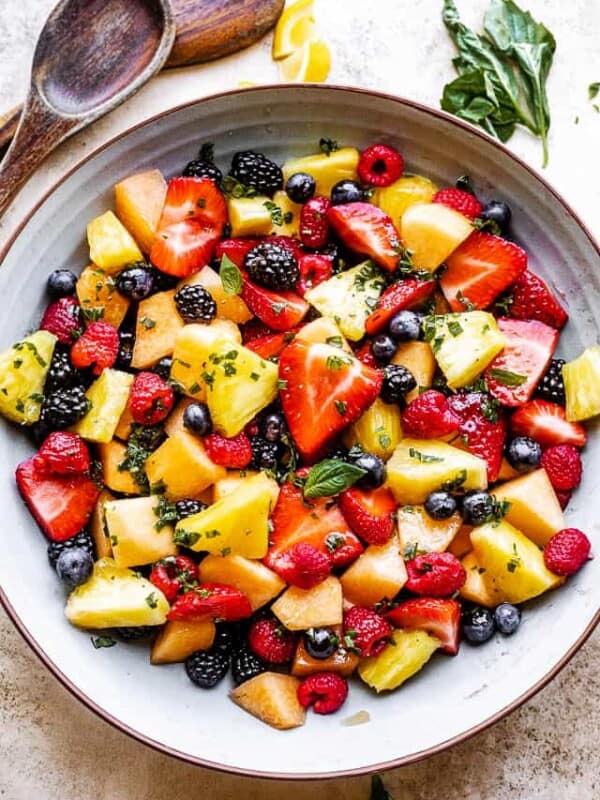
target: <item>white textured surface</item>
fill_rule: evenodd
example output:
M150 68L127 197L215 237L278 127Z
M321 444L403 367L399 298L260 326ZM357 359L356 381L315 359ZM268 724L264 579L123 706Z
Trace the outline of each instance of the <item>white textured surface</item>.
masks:
M264 798L367 798L367 781L340 781L316 786L244 781L185 766L145 749L99 721L72 699L37 662L5 620L0 647L0 752L0 797L21 800L35 796L52 799L106 797L112 800L190 796ZM479 737L427 762L386 776L396 800L438 797L501 800L508 797L588 800L599 794L594 782L600 770L596 741L599 726L598 681L594 667L600 653L597 635L554 682L527 706ZM324 33L334 46L331 81L385 89L435 106L443 84L450 75L452 50L439 19L440 0L421 0L418 6L409 0L381 0L369 8L356 0L321 0L318 7ZM566 7L557 0L530 0L529 7L555 32L559 45L550 87L553 122L550 165L546 173L599 235L600 227L597 144L600 121L587 99L587 84L600 78L600 49L597 43L600 9L596 0L574 0ZM30 182L5 220L0 240L16 225L43 190L71 164L111 136L140 119L182 101L236 86L239 80L274 81L278 71L270 61L267 40L243 54L213 65L172 72L157 79L128 104L59 150ZM53 0L2 0L0 7L0 109L17 101L26 87L26 68L35 35ZM514 149L535 167L540 163L539 145L525 133L512 141ZM485 6L485 0L462 2L471 20L476 20Z

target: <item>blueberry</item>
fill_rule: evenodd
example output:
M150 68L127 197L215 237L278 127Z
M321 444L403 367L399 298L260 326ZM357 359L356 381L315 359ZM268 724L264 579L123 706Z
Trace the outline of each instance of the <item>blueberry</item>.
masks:
M457 508L457 503L455 498L451 493L444 491L434 491L429 494L425 501L424 506L427 513L433 520L443 520L447 519L453 515Z
M338 648L338 639L330 628L311 628L304 633L304 645L308 655L315 659L322 660L329 659Z
M158 361L150 370L155 373L165 380L169 380L172 364L172 358L168 356L165 356Z
M539 444L533 439L527 436L519 436L512 439L509 443L506 449L506 457L512 467L519 471L527 471L535 468L539 466L542 455L542 450Z
M364 201L364 195L363 191L359 184L351 180L346 179L340 181L334 185L331 191L331 202L333 206L338 205Z
M418 340L421 335L421 316L415 312L408 310L403 310L396 313L392 318L388 327L389 332L396 340L401 341Z
M133 265L120 272L117 276L115 282L118 292L132 301L141 301L150 295L153 291L155 286L155 282L153 274L151 270L145 266Z
M496 509L496 505L493 497L489 492L482 490L473 490L466 493L462 502L462 511L463 519L466 524L477 526L485 523L493 519Z
M59 577L64 583L72 587L77 586L85 582L90 577L93 567L93 559L88 550L82 547L66 549L61 552L56 562L56 570Z
M489 609L477 606L463 612L461 626L463 636L470 642L474 644L481 644L487 641L493 636L495 629L494 615Z
M397 343L389 334L381 333L374 338L371 344L371 351L375 357L383 361L389 361L395 354L398 347Z
M316 187L316 181L312 176L306 173L299 172L290 176L285 186L285 190L290 200L295 203L301 204L306 202L311 199L314 195Z
M509 603L502 603L496 607L494 614L494 618L497 629L504 635L510 635L516 632L521 623L521 612L517 607Z
M495 222L503 233L507 230L511 220L511 210L506 202L495 200L491 200L484 207L480 215L482 219Z
M374 454L366 452L363 452L354 456L350 453L349 458L354 465L366 471L366 474L359 479L357 485L364 488L373 489L380 487L385 482L386 476L385 464L381 458Z
M262 436L270 443L279 442L286 428L285 420L282 414L276 412L272 412L265 416L260 425Z
M198 402L196 403L190 403L185 409L183 417L183 423L185 428L200 436L204 436L208 434L212 431L212 422L209 410L206 404Z
M57 298L73 295L76 289L77 277L72 271L65 269L58 269L49 274L47 281L47 291L52 297Z

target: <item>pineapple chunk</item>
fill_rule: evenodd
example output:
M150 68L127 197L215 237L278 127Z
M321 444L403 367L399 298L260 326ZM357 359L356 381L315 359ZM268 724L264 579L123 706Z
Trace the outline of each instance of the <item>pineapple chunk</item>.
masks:
M271 209L271 214L272 224L269 233L273 235L283 235L298 238L299 236L300 212L303 206L292 202L284 190L280 190L274 193L272 201L276 207ZM281 213L281 223L279 223L279 210Z
M205 620L172 620L167 622L154 642L151 651L150 660L153 665L168 663L183 662L196 651L210 649L214 641L216 630L215 624L211 621Z
M26 337L0 354L0 413L8 419L20 424L31 425L39 419L45 381L51 362L57 337L46 331L40 330Z
M483 311L472 311L463 313L453 313L426 317L424 321L425 338L431 348L439 366L446 378L450 388L457 389L473 383L493 359L504 347L505 339L498 329L495 319L490 313Z
M104 369L99 377L86 392L90 405L89 411L72 429L82 437L90 442L107 443L112 440L122 414L127 404L133 379L133 375L113 369Z
M115 210L117 216L125 227L138 243L143 252L150 253L163 207L167 190L167 183L159 170L153 170L132 175L115 185Z
M270 198L265 196L259 196L251 198L241 198L227 197L227 205L228 215L232 237L261 236L268 234L272 227L271 213L266 205L272 202Z
M141 495L141 484L145 482L145 472L140 473L140 483L136 481L135 475L127 469L121 468L127 457L127 447L119 441L113 439L112 441L98 444L98 452L103 468L103 481L106 487L113 491L130 495Z
M373 195L372 202L390 216L395 224L398 225L402 216L409 207L418 203L429 203L438 190L437 185L427 178L419 175L404 175L389 186L376 189Z
M104 503L115 499L113 495L108 491L104 489L99 496L90 521L89 526L90 533L94 541L96 552L98 558L112 557L112 548L108 531L105 525L104 514Z
M401 237L404 247L411 252L414 269L422 269L434 272L448 257L474 230L470 220L458 212L439 203L418 203L410 206L402 215L400 229Z
M353 341L358 341L365 335L365 320L372 311L385 285L379 270L371 261L366 261L357 266L338 274L307 291L304 298L324 316L332 319L347 338Z
M555 533L566 527L563 511L545 469L538 469L496 487L493 492L497 500L511 503L504 519L523 533L537 545L543 547Z
M470 552L463 559L461 563L466 573L466 580L463 586L460 590L460 597L470 602L490 608L492 608L501 603L507 600L500 592L495 583L486 581L486 570L480 566L474 553Z
M226 476L226 469L213 463L208 456L200 440L192 434L182 431L170 437L151 454L145 464L145 470L152 490L162 489L169 500L177 500L196 497L215 482Z
M565 386L566 406L566 418L570 421L578 421L585 420L600 414L600 345L595 345L585 349L578 358L564 365L562 371Z
M341 577L344 598L354 604L364 606L371 606L385 599L392 599L402 589L407 579L407 574L403 558L400 553L398 539L394 536L389 542L382 546L370 545L349 568L345 571Z
M399 407L394 404L387 404L379 397L374 402L365 412L348 430L344 437L345 444L349 447L358 444L366 451L373 453L386 461L391 457L395 449L402 438L401 416Z
M421 669L441 645L440 641L422 630L406 630L398 629L393 632L390 642L379 655L363 659L359 665L358 671L361 679L377 692L396 689Z
M326 580L314 587L306 590L291 585L273 604L271 610L288 630L305 630L312 627L324 627L342 624L343 616L343 608L342 585L336 577L330 576Z
M259 474L257 471L243 469L243 471L238 471L230 470L224 478L216 482L212 488L212 502L214 503L226 496L239 487L243 483L246 478Z
M178 550L173 541L173 527L169 524L163 524L160 518L162 499L158 496L154 495L146 497L132 498L108 501L104 503L104 519L112 547L114 560L117 567L128 567L149 564L171 555L176 555Z
M90 260L97 266L110 274L114 274L120 271L127 264L143 260L143 255L136 242L112 211L108 211L90 222L87 227L87 235L90 252Z
M358 149L348 147L333 151L329 154L321 153L289 160L283 166L284 185L290 176L298 172L304 172L313 176L316 182L315 194L329 196L334 185L343 179L357 180L357 168L360 156Z
M406 553L412 550L420 552L442 552L446 550L462 526L462 518L457 511L446 520L435 520L428 515L424 507L420 505L406 506L398 510L398 524L401 552Z
M299 702L297 694L300 681L293 676L272 672L265 672L250 679L231 691L230 696L234 703L262 721L279 730L284 730L298 727L304 724L306 712Z
M65 611L67 619L77 627L101 629L119 627L162 625L166 620L170 605L160 590L143 577L129 569L117 567L113 559L103 558L95 563L92 575L85 583L75 588L69 596Z
M177 334L184 326L183 321L179 315L174 300L175 291L167 291L152 295L139 303L136 324L135 340L131 364L134 369L145 369L153 365L163 357L172 355Z
M118 328L121 324L126 315L130 301L116 290L114 280L103 271L92 264L84 269L77 282L76 289L77 296L85 318L89 321L100 319Z
M551 573L545 566L542 553L536 545L522 533L503 520L499 523L488 523L474 529L471 534L471 538L477 563L485 570L485 584L493 583L506 601L513 603L521 603L563 583L564 579Z
M415 388L406 394L406 401L409 403L419 395L421 389L429 389L432 385L436 367L436 362L430 346L426 342L416 341L400 342L396 352L391 360L391 364L405 366L413 375L417 383Z
M253 315L244 301L239 295L227 294L224 289L219 274L209 266L205 266L202 270L181 282L178 289L185 285L201 285L211 294L217 306L217 318L226 319L238 324L242 324L252 319Z
M199 573L200 581L204 583L224 583L235 587L244 593L254 611L264 606L280 594L286 586L285 582L274 572L267 567L260 561L252 560L236 554L232 554L224 557L216 555L208 555L204 558L199 566Z
M316 319L302 326L296 335L294 340L310 343L321 343L336 347L352 353L350 346L337 325L331 318L323 316Z
M247 479L230 494L199 513L181 520L177 525L175 540L194 550L225 556L231 553L250 558L263 558L268 550L269 516L276 502L279 490L278 485L263 472Z
M402 505L424 503L430 493L441 488L446 483L455 483L460 480L461 489L487 489L487 473L485 461L465 451L438 440L423 440L404 438L387 464L387 482L397 501Z

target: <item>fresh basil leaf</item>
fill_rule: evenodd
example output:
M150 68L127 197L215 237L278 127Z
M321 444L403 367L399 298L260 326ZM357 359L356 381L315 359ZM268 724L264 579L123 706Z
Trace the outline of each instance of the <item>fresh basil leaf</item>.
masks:
M588 97L590 101L596 98L596 97L600 91L600 82L593 82L588 87Z
M333 496L355 484L358 480L366 474L365 470L352 464L336 459L327 459L318 463L310 469L304 485L304 496L308 498L327 497Z
M488 372L488 376L494 379L498 382L508 387L517 387L523 385L527 380L527 376L518 374L514 372L500 368L491 368Z
M223 255L221 260L220 271L220 277L225 293L229 295L239 295L242 290L242 279L241 272L231 259L227 255Z
M370 800L394 800L391 796L387 791L380 776L375 774L372 778L371 787L371 791Z

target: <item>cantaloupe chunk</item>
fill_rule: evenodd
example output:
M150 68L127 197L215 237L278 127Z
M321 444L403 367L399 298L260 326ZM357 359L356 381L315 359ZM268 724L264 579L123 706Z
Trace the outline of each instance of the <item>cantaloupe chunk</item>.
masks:
M106 487L111 490L117 492L132 495L140 495L142 490L141 486L141 482L137 482L133 474L129 470L119 467L126 461L127 451L126 445L114 439L107 443L100 443L98 446L98 452L103 468L103 481Z
M507 601L494 582L488 582L485 576L486 570L479 564L475 555L473 552L469 552L461 561L463 567L466 573L466 580L459 593L461 598L470 602L490 608L492 608L501 603Z
M225 478L216 482L212 488L212 502L216 502L232 492L236 489L243 483L245 479L259 473L257 471L243 469L245 470L229 470Z
M406 401L409 402L418 397L421 389L431 388L436 367L436 362L430 347L426 342L416 341L400 342L396 352L391 360L391 364L405 366L413 375L417 384L415 388L406 394Z
M131 364L134 369L143 370L153 365L163 357L172 355L177 334L184 327L184 323L178 313L174 300L175 291L166 291L154 294L139 303L136 323L135 342L133 350Z
M543 548L554 534L566 527L564 515L553 487L544 469L538 469L493 488L493 493L498 501L507 501L510 505L504 519L523 533L536 544Z
M117 216L125 227L137 242L144 253L150 253L157 227L163 207L167 189L167 183L159 170L151 170L130 176L115 185L115 208Z
M299 640L292 665L291 672L294 676L302 677L319 672L333 672L347 678L355 671L359 661L359 656L343 647L343 626L332 626L331 633L338 638L340 646L331 656L325 659L318 659L311 656L306 649L304 637Z
M312 627L326 627L341 624L343 616L342 595L342 587L339 580L333 576L329 576L326 580L314 587L306 590L291 585L275 602L272 607L272 611L285 627L291 630L305 630Z
M215 464L209 458L200 440L191 434L181 431L169 437L147 459L145 469L151 488L156 491L160 488L168 499L175 501L181 499L196 497L216 481L226 476L225 468Z
M245 594L254 612L264 606L282 592L286 584L278 575L267 567L260 561L248 559L236 554L232 554L224 557L217 555L207 555L200 564L199 569L200 581L204 583L223 583L236 587Z
M219 274L209 266L205 266L202 270L181 282L178 288L184 285L201 285L211 294L217 306L217 318L227 319L239 324L242 324L252 319L253 315L240 295L226 293Z
M189 404L195 402L194 398L182 397L169 415L164 425L165 432L168 436L172 436L181 431L190 433L184 425L183 418L185 410Z
M407 579L407 574L398 539L395 535L389 542L382 546L370 545L359 557L341 576L341 582L345 599L357 605L366 606L372 606L386 598L391 600L403 587Z
M104 505L104 519L112 547L115 564L119 567L129 567L150 564L162 558L177 554L178 549L173 540L173 526L160 522L160 498L154 494L153 496L106 501Z
M113 278L93 264L84 269L77 281L76 292L85 319L88 323L97 320L101 320L118 328L125 317L130 303L129 299L125 297L118 292Z
M213 643L216 631L215 624L209 620L170 620L164 626L153 644L150 657L151 663L155 665L167 663L183 662L196 651L210 649Z
M120 417L119 422L115 431L114 436L118 439L125 441L129 438L133 431L135 423L129 402L128 402Z
M406 209L401 218L400 231L404 247L412 252L412 261L414 268L435 271L458 246L474 231L471 221L462 214L439 203L422 203L412 205Z
M232 690L230 697L236 704L262 721L279 730L291 729L303 725L305 720L305 710L300 704L297 694L300 681L293 676L272 672L265 672L254 677Z

